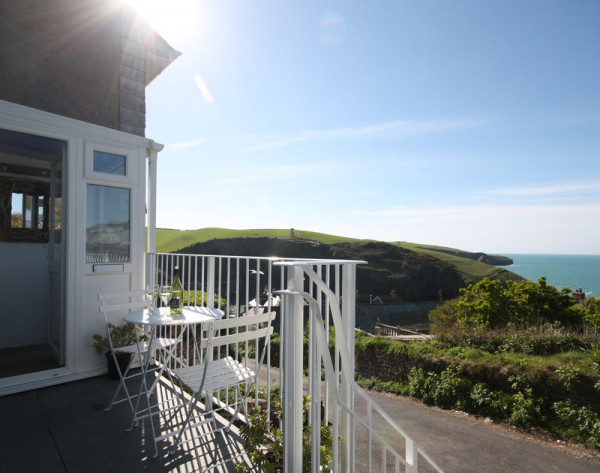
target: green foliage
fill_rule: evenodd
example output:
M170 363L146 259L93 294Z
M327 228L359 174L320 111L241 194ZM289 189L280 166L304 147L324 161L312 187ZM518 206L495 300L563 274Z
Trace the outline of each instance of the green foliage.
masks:
M585 324L589 327L596 330L600 329L600 298L596 297L588 298L581 301L577 304L577 308L581 311Z
M135 344L136 342L136 330L134 324L126 323L121 326L116 326L110 323L108 324L111 335L111 338L116 349L117 354L119 352L118 347L123 347ZM97 353L103 353L110 350L110 346L108 338L109 337L98 334L93 335L94 342L92 344ZM147 341L148 337L144 334L138 333L139 341Z
M434 343L438 348L469 347L493 353L505 353L509 352L540 356L547 356L558 353L581 350L590 350L597 342L597 337L581 335L555 326L551 324L523 329L518 329L511 324L502 329L488 329L481 327L474 327L458 328L437 335Z
M198 290L194 290L190 291L183 291L183 295L184 305L200 305L207 306L208 296L206 292ZM214 294L214 307L219 308L222 310L226 310L226 299L223 298L219 299L218 294Z
M600 342L595 342L589 347L588 352L591 360L597 372L600 373Z
M562 366L556 369L555 373L563 386L569 391L573 391L581 382L580 374L580 370L571 363Z
M267 473L275 473L277 466L281 464L283 457L283 435L280 429L270 425L269 420L265 411L255 406L252 410L249 416L249 422L240 426L240 432L245 444L245 448L251 460L256 467ZM246 464L239 463L235 466L236 472L243 473L249 473L252 471ZM272 440L268 438L270 431Z
M587 443L596 448L600 447L600 418L597 413L586 407L580 406L570 401L559 401L552 404L552 409L555 414L556 431L562 433L563 438L572 438Z
M447 248L443 248L427 245L404 242L397 242L398 246L408 249L417 253L425 254L441 260L456 268L463 276L463 278L468 277L478 280L485 277L497 279L518 278L515 274L495 266L461 256L464 252L460 250Z
M486 279L461 290L461 298L448 302L430 313L430 320L436 332L449 327L484 327L491 328L504 327L510 323L523 327L548 323L558 323L564 326L582 327L583 317L582 309L578 309L574 301L570 296L570 288L564 288L559 291L554 286L546 284L546 280L544 276L536 283L526 280L521 282L507 281L506 283L495 280Z
M516 425L523 426L528 426L535 425L543 418L541 414L541 400L534 398L532 392L532 388L527 388L523 391L519 391L513 395L513 400L512 411L509 418L510 422Z
M249 423L240 426L240 433L244 441L246 451L254 464L261 471L268 473L275 473L281 466L283 458L283 435L281 430L269 421L266 410L259 408L253 408L249 417ZM312 464L311 451L311 427L308 421L312 396L303 396L303 426L302 473L310 473ZM333 435L330 425L329 427L324 419L320 431L321 438L320 455L321 471L325 473L331 473L329 466L333 459ZM272 412L278 424L282 425L283 411L278 388L273 388L272 393L272 400L271 404ZM243 463L238 463L235 467L237 473L249 473L253 470Z
M453 408L462 409L466 408L468 396L472 387L472 382L460 376L457 366L451 366L438 375L433 372L424 372L421 368L417 369L414 368L409 375L409 394L422 400L426 403L445 408Z
M583 442L600 449L598 414L600 407L595 389L600 390L600 342L597 336L583 335L565 329L558 324L546 324L519 330L511 325L503 330L475 326L444 333L431 340L409 343L377 337L356 336L357 359L364 356L374 361L382 358L386 366L394 359L398 359L398 373L407 373L402 368L407 365L412 367L409 373L384 379L358 377L357 382L365 388L412 396L428 404L446 408L453 408L507 422L526 429L533 428L544 430L557 437ZM567 404L555 403L566 398L570 400Z
M472 412L500 420L508 419L512 411L513 402L510 394L500 391L491 389L484 383L481 382L474 385L470 393L470 405Z

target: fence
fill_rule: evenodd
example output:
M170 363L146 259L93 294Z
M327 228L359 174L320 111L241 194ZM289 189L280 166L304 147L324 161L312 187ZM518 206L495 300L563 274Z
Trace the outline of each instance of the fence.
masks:
M179 266L184 291L189 305L219 307L225 311L225 317L241 317L248 313L261 310L278 312L278 330L281 337L278 375L274 376L269 355L263 368L267 371L253 401L258 404L258 391L263 387L269 399L271 386L278 383L281 388L283 412L284 473L302 472L303 424L302 413L304 380L303 365L304 333L308 320L308 391L312 397L310 411L312 472L320 472L320 431L323 421L331 425L334 441L331 471L349 473L356 472L355 444L357 427L365 429L369 451L377 448L383 461L378 463L368 454L364 471L371 472L376 463L386 472L388 462L397 473L402 468L409 473L417 472L417 458L420 454L437 472L442 471L354 382L354 348L356 281L356 265L363 262L350 261L169 254L147 254L146 281L158 284L171 283L175 266ZM405 454L401 456L396 445L386 440L373 423L374 414L379 415L390 429L400 436L405 445ZM187 347L181 347L184 363L197 363L199 354L186 352ZM242 351L245 363L250 365L259 361L250 357L247 345ZM233 411L234 405L228 406L229 396L217 395L215 400ZM366 403L364 418L357 409L358 402Z

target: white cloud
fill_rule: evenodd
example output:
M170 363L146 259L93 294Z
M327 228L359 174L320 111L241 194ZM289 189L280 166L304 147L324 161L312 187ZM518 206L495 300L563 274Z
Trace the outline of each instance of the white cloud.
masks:
M435 120L399 120L358 127L348 127L326 130L312 130L276 136L255 137L261 142L251 147L250 151L256 151L283 147L294 143L319 140L332 139L397 137L403 137L427 134L435 134L472 128L482 126L486 121L478 119L439 119Z
M202 169L203 176L210 176L226 184L236 184L249 185L274 181L291 180L299 180L307 177L318 178L335 172L340 173L345 167L345 165L334 162L328 163L313 163L257 166L232 168L208 169Z
M570 192L583 192L591 190L600 190L600 182L582 182L578 183L573 183L551 186L526 187L495 189L480 192L480 194L502 195L509 196L530 196L554 194L559 194Z
M600 240L596 237L600 232L600 203L565 205L508 205L504 204L449 206L414 208L395 207L377 210L349 212L359 228L370 228L376 231L371 237L391 241L408 241L441 245L475 251L518 253L563 253L600 254Z

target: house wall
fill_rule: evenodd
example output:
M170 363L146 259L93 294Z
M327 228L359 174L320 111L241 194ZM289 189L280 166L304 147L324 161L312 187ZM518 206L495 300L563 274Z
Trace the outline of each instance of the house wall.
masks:
M145 121L145 51L141 34L133 27L134 14L109 0L20 0L12 2L0 2L0 62L0 99L144 137Z
M146 236L145 238L146 151L156 145L152 140L5 102L0 101L0 128L40 135L66 142L66 161L62 179L66 186L63 196L63 235L62 270L55 280L64 279L64 307L65 365L51 370L0 379L0 396L11 393L99 374L106 370L106 362L103 356L96 354L92 346L92 335L105 332L104 322L99 310L98 293L143 288ZM34 343L33 336L44 336L47 341L49 300L44 301L44 324L36 322L35 308L39 297L47 297L50 268L47 257L47 245L11 243L0 245L0 259L2 267L0 283L6 291L0 309L1 322L11 324L15 307L32 312L28 320L14 316L20 334L32 336L26 342L18 341L12 346ZM86 189L89 184L127 188L131 190L130 203L131 226L130 231L131 257L129 262L115 264L89 263L85 262L86 246ZM127 156L127 176L116 176L95 172L92 163L95 149ZM24 286L41 288L27 298L11 297L22 290ZM119 323L122 319L117 313L112 322Z
M3 269L0 273L0 285L3 294L1 307L3 328L0 332L0 348L8 348L47 343L48 323L47 309L48 305L48 244L30 243L0 242L0 259Z

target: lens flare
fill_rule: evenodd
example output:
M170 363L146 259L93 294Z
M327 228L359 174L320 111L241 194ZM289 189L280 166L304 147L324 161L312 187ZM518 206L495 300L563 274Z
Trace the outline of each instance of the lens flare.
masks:
M203 78L198 75L197 74L194 78L194 80L196 85L200 91L206 103L211 104L213 104L213 97L208 88Z
M319 39L322 44L329 46L336 46L342 44L346 35L346 26L343 18L338 12L327 12L321 19L319 23Z

